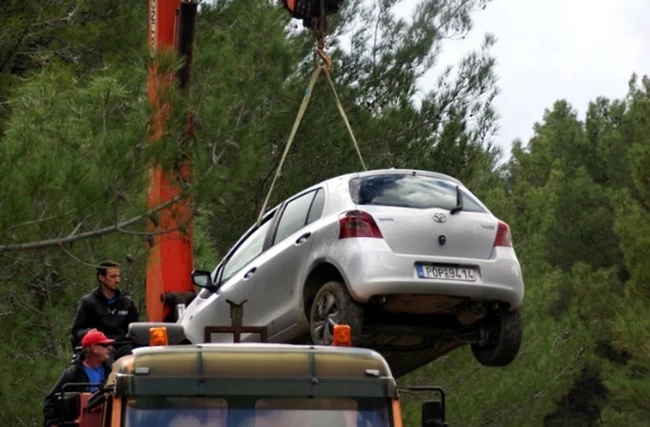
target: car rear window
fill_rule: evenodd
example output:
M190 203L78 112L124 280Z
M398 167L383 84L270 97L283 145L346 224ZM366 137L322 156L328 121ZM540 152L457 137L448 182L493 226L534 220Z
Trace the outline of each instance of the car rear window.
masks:
M450 210L457 205L456 184L450 181L425 175L399 174L384 174L371 176L355 178L350 181L350 193L355 204L362 205L372 205L391 206L422 209L439 208ZM471 212L486 212L474 197L461 188L463 199L463 210Z

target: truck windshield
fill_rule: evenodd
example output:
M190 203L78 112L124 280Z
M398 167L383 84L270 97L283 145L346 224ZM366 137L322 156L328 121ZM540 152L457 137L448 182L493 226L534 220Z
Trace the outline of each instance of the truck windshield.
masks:
M379 399L317 398L242 398L152 397L132 397L127 400L123 426L127 427L310 427L393 427L387 400Z

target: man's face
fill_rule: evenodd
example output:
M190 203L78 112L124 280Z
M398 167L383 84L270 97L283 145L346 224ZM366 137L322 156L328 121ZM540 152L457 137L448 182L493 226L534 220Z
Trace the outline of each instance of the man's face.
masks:
M109 344L97 344L92 346L92 351L98 361L102 363L108 360L112 346Z
M114 291L119 288L120 278L120 272L119 268L115 267L108 267L105 275L99 275L98 278L101 284L109 290Z

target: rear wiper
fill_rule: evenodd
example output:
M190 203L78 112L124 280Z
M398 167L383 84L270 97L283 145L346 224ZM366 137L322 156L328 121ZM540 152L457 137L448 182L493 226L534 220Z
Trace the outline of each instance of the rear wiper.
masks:
M459 212L463 209L463 198L462 193L459 186L457 185L456 187L457 203L456 207L455 207L450 210L450 214L453 215Z

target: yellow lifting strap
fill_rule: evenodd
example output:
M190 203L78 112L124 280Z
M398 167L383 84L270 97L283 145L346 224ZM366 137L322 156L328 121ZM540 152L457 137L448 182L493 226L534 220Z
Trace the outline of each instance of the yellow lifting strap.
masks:
M257 224L259 226L265 211L276 182L280 175L282 167L285 161L298 128L302 120L305 111L310 101L314 86L321 72L325 74L328 85L334 97L336 105L347 128L351 137L354 146L364 170L368 170L366 166L359 149L358 144L341 103L330 75L332 64L330 58L318 47L317 52L326 65L318 65L312 74L311 79L305 93L291 132L270 187L258 217Z

